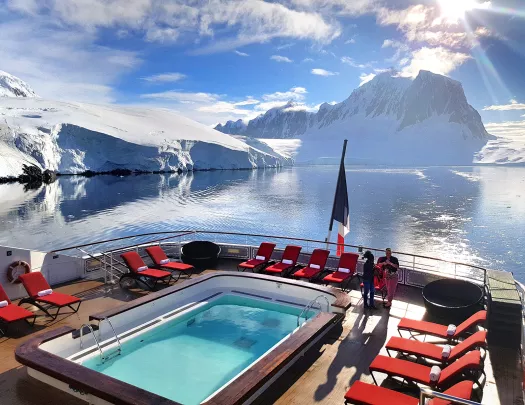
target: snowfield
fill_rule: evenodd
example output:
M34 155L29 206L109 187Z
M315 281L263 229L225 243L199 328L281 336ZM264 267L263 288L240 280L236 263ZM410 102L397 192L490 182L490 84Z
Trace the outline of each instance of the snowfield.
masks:
M23 163L35 164L44 169L56 170L61 173L79 173L87 170L98 171L108 171L119 168L141 171L161 171L223 169L250 169L260 167L273 167L291 163L291 160L274 151L266 145L261 150L229 135L224 134L167 110L136 107L108 106L56 101L39 98L25 98L1 97L0 105L0 177L20 175Z
M280 150L287 155L293 157L296 163L313 164L335 164L339 162L343 140L348 138L347 160L354 164L374 164L398 166L441 165L467 165L477 162L477 153L495 139L486 131L479 114L468 102L461 84L447 77L421 70L415 80L399 77L391 72L380 73L372 80L357 89L343 102L335 104L322 104L317 112L299 111L291 102L281 107L274 108L247 123L230 121L223 125L217 125L216 129L226 133L259 140ZM484 157L478 163L486 163Z

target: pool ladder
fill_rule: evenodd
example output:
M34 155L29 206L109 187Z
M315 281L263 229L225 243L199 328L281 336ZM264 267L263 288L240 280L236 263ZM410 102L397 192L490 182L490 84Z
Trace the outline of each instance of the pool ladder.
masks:
M98 340L93 329L91 325L87 324L82 325L80 329L80 348L83 349L83 343L84 327L87 327L92 335L95 342L100 353L100 358L103 364L106 361L111 359L120 355L122 351L121 344L120 340L109 318L106 317L99 321L99 337ZM117 344L117 349L109 354L105 355L100 345L99 340L101 337L101 330L100 325L103 321L107 321L111 328L116 340Z
M303 309L297 318L297 325L299 328L300 324L300 320L303 314L305 315L305 319L307 320L308 312L313 306L316 302L319 306L319 310L323 309L322 308L320 303L318 302L319 298L323 298L326 302L327 306L327 312L329 312L330 307L330 303L327 298L323 295L319 295L308 303Z

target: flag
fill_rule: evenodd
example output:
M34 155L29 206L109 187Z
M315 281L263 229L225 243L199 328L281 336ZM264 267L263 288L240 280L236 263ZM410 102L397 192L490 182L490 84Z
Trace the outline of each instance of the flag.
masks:
M334 202L332 217L332 221L337 222L338 226L337 250L336 253L339 257L344 251L344 238L349 233L350 229L349 207L347 186L345 169L344 164L344 159L343 159L340 166Z

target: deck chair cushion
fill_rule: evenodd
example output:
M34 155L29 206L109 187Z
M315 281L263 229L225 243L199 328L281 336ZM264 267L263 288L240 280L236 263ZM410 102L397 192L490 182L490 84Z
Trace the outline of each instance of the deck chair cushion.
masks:
M193 270L194 266L183 263L175 262L169 262L169 263L159 266L164 269L180 271L184 272L188 271Z
M396 391L382 387L365 383L360 381L356 381L345 395L345 399L351 403L357 405L419 405L419 399ZM471 399L473 390L473 383L470 381L463 381L456 384L443 393L467 400ZM428 405L451 405L450 401L438 399L433 399L428 402Z
M405 394L382 387L365 383L360 381L356 381L345 395L346 400L353 404L360 405L382 405L386 404L391 405L418 405L419 402L417 398L411 397Z
M30 272L32 273L23 274L18 277L22 282L23 285L30 297L34 298L38 298L38 292L50 289L52 289L44 277L40 272Z
M283 262L279 262L272 265L271 265L264 270L267 272L276 273L280 273L293 266L291 264L287 264Z
M34 313L26 309L16 305L10 304L5 307L0 308L0 319L8 323L36 316Z
M77 297L57 292L53 292L52 294L36 298L38 301L48 303L59 307L64 306L70 305L77 302L81 301L81 299Z

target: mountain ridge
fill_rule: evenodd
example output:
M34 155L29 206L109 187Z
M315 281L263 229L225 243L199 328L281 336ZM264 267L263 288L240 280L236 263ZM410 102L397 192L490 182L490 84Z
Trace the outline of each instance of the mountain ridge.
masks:
M467 125L475 137L485 138L490 136L484 127L479 114L467 101L461 83L447 77L422 70L415 79L396 77L394 72L385 72L378 75L371 81L354 90L347 99L334 105L326 103L321 104L317 112L290 110L288 104L273 108L246 123L241 120L229 121L224 124L218 124L215 129L224 133L262 138L291 138L300 136L312 129L318 129L331 125L334 121L343 120L355 115L364 113L365 117L377 117L381 115L395 115L400 122L397 131L418 123L435 115L450 115L450 122ZM442 98L430 97L429 90L434 95L438 94ZM446 89L436 94L436 89Z

